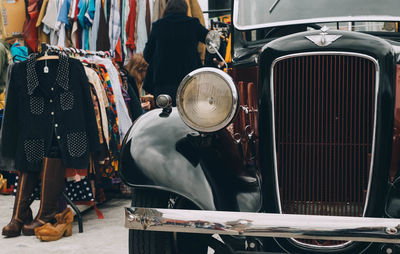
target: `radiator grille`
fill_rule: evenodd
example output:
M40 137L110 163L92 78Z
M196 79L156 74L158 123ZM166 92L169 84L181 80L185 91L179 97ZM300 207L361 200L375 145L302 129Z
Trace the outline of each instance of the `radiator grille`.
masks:
M374 62L363 57L350 55L309 55L307 56L296 56L278 61L273 70L273 84L275 131L278 181L281 201L282 213L290 214L330 215L335 216L363 216L370 168L374 121L376 75Z

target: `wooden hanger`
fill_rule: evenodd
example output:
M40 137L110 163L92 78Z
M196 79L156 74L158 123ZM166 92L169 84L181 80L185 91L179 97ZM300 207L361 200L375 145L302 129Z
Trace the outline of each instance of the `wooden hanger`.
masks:
M59 58L58 54L54 55L48 55L49 49L47 45L43 43L42 45L42 49L45 48L46 48L43 56L41 56L36 59L37 61L44 60L55 59L59 59Z
M44 60L55 59L59 59L59 56L57 55L49 55L45 54L45 55L38 58L37 57L37 61Z

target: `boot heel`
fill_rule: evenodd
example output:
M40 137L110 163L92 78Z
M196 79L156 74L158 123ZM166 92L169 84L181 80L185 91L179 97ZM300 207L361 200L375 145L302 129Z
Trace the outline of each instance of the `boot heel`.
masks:
M70 224L68 224L65 233L64 231L64 236L67 237L71 236L72 234L72 223Z

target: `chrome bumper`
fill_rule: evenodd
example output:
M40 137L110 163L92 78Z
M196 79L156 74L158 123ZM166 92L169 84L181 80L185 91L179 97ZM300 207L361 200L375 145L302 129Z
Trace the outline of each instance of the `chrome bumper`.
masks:
M125 208L125 227L136 230L159 231L193 233L233 235L271 237L336 240L391 243L400 243L400 219L349 217L327 216L295 215L256 213L232 212L167 209L139 208Z

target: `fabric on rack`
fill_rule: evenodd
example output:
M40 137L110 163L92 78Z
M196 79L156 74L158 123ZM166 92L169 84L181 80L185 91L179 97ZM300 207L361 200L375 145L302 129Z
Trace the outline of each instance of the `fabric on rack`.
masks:
M58 8L57 18L56 27L57 40L55 45L57 45L61 47L65 47L66 32L65 29L65 23L61 22L59 19L61 11L62 8L65 2L70 1L68 0L58 0L57 6Z
M76 15L75 14L77 3L78 0L72 0L70 7L70 9L68 17L73 20L75 20Z
M38 41L40 42L47 43L47 44L50 43L50 39L48 35L43 31L43 28L44 24L42 24L42 21L46 11L48 2L50 0L43 0L42 4L36 25L38 33ZM38 48L39 51L41 51L41 45L39 42Z
M122 0L121 3L121 42L122 52L125 59L127 59L128 53L127 47L126 45L127 39L127 35L126 28L129 16L130 8L130 1L128 0Z
M123 56L121 46L121 38L118 38L117 44L114 52L114 60L118 62L122 62L123 60Z
M79 46L79 34L78 25L78 21L74 21L72 26L71 37L72 44L74 48L79 48L80 44Z
M152 22L154 22L161 18L162 18L164 10L165 10L166 4L166 0L155 0L153 7Z
M136 36L136 53L142 53L146 45L147 39L147 35L146 20L146 4L144 0L140 0L137 6L137 15Z
M89 19L91 24L93 24L93 21L96 9L95 8L95 0L89 0L88 8L87 13L86 15L88 19Z
M117 46L118 41L121 33L121 28L120 11L119 0L112 0L111 3L109 23L109 32L110 48L111 52L114 52Z
M32 50L32 51L36 51L38 43L38 36L36 27L36 23L39 15L39 1L35 0L25 0L26 19L23 25L22 31L22 35L24 39L27 44Z
M67 45L65 44L71 44L67 38L67 30L71 30L72 28L72 24L70 24L68 16L71 8L71 0L64 0L64 1L60 8L59 14L57 19L60 27L59 34L58 42L57 45L61 47L66 47Z
M132 120L131 120L121 92L121 83L119 80L119 76L118 72L110 59L106 59L95 56L94 55L93 59L96 63L104 65L107 70L108 74L109 74L110 80L115 98L116 110L117 108L118 124L121 138L122 140L129 129L132 124Z
M108 122L106 110L106 104L108 107L109 103L104 88L98 75L95 71L88 67L85 67L85 71L89 80L90 83L94 86L99 103L101 120L103 133L107 146L108 148L109 146L109 137Z
M136 16L136 0L130 0L130 9L128 18L126 26L126 31L127 37L126 46L132 50L134 50L136 49L135 40L135 36Z
M58 60L54 59L46 61L50 73L44 73L43 69L45 65L44 61L36 61L38 56L34 53L28 60L14 64L11 73L9 89L7 95L5 112L1 134L2 138L1 143L3 156L10 158L15 158L17 171L41 171L43 157L49 155L53 137L57 138L55 142L59 145L64 165L71 168L86 168L89 161L89 153L97 151L99 147L97 128L90 94L88 81L82 64L77 60L60 55Z
M66 185L66 189L65 191L66 195L70 198L70 200L75 202L78 201L94 201L94 190L92 190L92 187L90 183L86 177L82 177L81 181L77 181L71 180L73 181L67 181Z
M99 20L99 26L97 39L96 44L97 51L108 51L110 48L109 31L107 23L105 18L104 11L104 7L102 3L100 6L101 8Z
M99 76L99 77L102 82L106 92L109 104L106 108L107 115L109 126L108 124L109 134L109 158L104 165L98 168L98 173L102 176L110 179L115 177L118 164L118 160L121 148L121 140L119 132L118 123L118 119L116 107L115 100L109 75L105 67L99 64L99 69L95 70Z
M186 1L188 5L188 16L193 17L199 19L200 23L204 26L205 26L205 22L203 12L198 2L198 0L186 0ZM199 43L198 46L198 50L202 63L204 63L205 59L205 50L206 52L205 44L201 43Z
M121 140L119 132L118 123L118 118L115 100L109 75L105 67L101 65L98 73L100 79L106 92L107 98L109 103L106 107L106 111L107 115L109 130L110 153L115 155L115 156L119 155L121 144Z
M80 11L79 10L78 19L79 23L82 29L81 37L82 39L81 48L86 50L90 48L88 47L89 43L89 28L91 25L91 23L86 14L89 6L87 0L81 0L79 3L78 7Z
M0 42L0 93L2 93L5 89L7 81L7 77L9 64L9 50L8 46L5 46L9 44L7 44Z
M65 25L67 24L62 23L61 24L58 34L58 39L57 46L59 46L63 48L65 47L66 37L66 32Z
M90 48L90 36L92 28L95 12L95 0L88 0L88 7L84 17L86 17L88 21L88 25L87 32L85 32L86 40L85 46L84 48L85 50L89 50Z
M55 45L57 45L58 41L58 37L57 33L58 29L57 24L58 12L59 12L57 0L49 0L46 10L45 16L43 18L42 22L46 27L43 32L50 33L50 44Z
M95 1L95 11L92 26L92 28L90 32L90 45L89 49L92 51L97 51L97 45L96 45L99 27L101 6L101 1Z
M69 22L68 15L70 10L71 0L64 0L63 4L61 6L57 20L60 22L65 24L65 28L68 29L70 25Z
M101 146L104 145L105 139L104 141L103 133L102 120L101 118L100 107L98 99L94 86L89 82L92 101L94 108L95 115L98 131L99 142Z
M0 93L0 110L4 109L5 103L5 91L1 92ZM0 121L0 125L1 127L1 123Z
M150 34L151 24L151 13L149 0L146 0L146 12L145 16L146 28L147 36L151 35Z
M110 21L110 17L112 1L115 1L113 0L104 0L105 4L106 2L105 13L106 13L105 16L108 23Z

